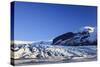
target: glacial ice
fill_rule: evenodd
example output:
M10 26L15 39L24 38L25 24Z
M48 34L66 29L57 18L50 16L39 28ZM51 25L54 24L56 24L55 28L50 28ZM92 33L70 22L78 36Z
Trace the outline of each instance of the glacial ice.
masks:
M11 50L12 48L12 53L14 53L11 58L16 59L23 59L21 58L28 59L57 59L62 60L67 59L65 60L73 59L88 58L95 58L97 55L97 47L95 46L64 46L58 45L60 46L56 45L50 45L50 41L48 45L47 42L42 43L38 42L40 43L26 44L20 44L22 45L13 44L17 47L12 47Z

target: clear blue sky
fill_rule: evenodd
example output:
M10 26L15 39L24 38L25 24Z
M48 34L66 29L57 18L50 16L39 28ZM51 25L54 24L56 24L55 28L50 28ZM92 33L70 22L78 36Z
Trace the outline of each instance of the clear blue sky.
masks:
M14 34L15 40L26 40L30 41L39 40L49 40L61 34L68 32L74 32L79 31L81 27L88 26L88 25L91 26L95 26L96 28L97 16L97 11L95 6L80 6L66 5L50 4L35 3L25 2L15 2L15 6L14 7L15 11L14 16L15 14L14 25Z

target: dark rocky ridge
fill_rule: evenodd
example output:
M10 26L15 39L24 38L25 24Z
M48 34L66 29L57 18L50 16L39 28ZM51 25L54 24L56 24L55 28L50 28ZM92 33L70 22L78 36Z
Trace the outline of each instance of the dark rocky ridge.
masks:
M73 46L77 46L82 45L80 46L85 45L97 45L97 40L92 41L88 38L91 37L89 32L87 31L83 31L81 32L76 33L70 32L66 33L56 37L53 39L52 45L65 45L69 46L67 45Z

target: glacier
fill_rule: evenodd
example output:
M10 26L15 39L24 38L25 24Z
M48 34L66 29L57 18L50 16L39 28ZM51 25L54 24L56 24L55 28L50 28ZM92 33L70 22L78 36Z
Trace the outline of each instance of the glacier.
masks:
M74 62L89 61L89 60L92 61L97 60L97 46L92 45L94 46L68 46L54 45L50 45L53 43L50 41L38 41L40 42L35 42L31 44L12 44L11 47L11 52L12 56L11 54L11 59L14 60L14 64L18 65L21 64L32 64L47 63L57 63L64 62L62 63L70 62Z
M11 41L11 64L16 65L35 64L52 63L62 63L79 62L92 61L96 61L97 59L97 33L94 28L95 27L91 27L87 26L81 31L77 32L67 32L56 37L55 37L52 39L48 41L43 40L35 41L17 41L15 40Z

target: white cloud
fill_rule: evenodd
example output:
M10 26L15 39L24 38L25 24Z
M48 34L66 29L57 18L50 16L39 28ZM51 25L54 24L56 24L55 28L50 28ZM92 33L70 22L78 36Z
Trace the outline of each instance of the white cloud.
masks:
M87 26L83 27L83 30L85 30L89 32L89 33L93 33L95 29L95 27Z

